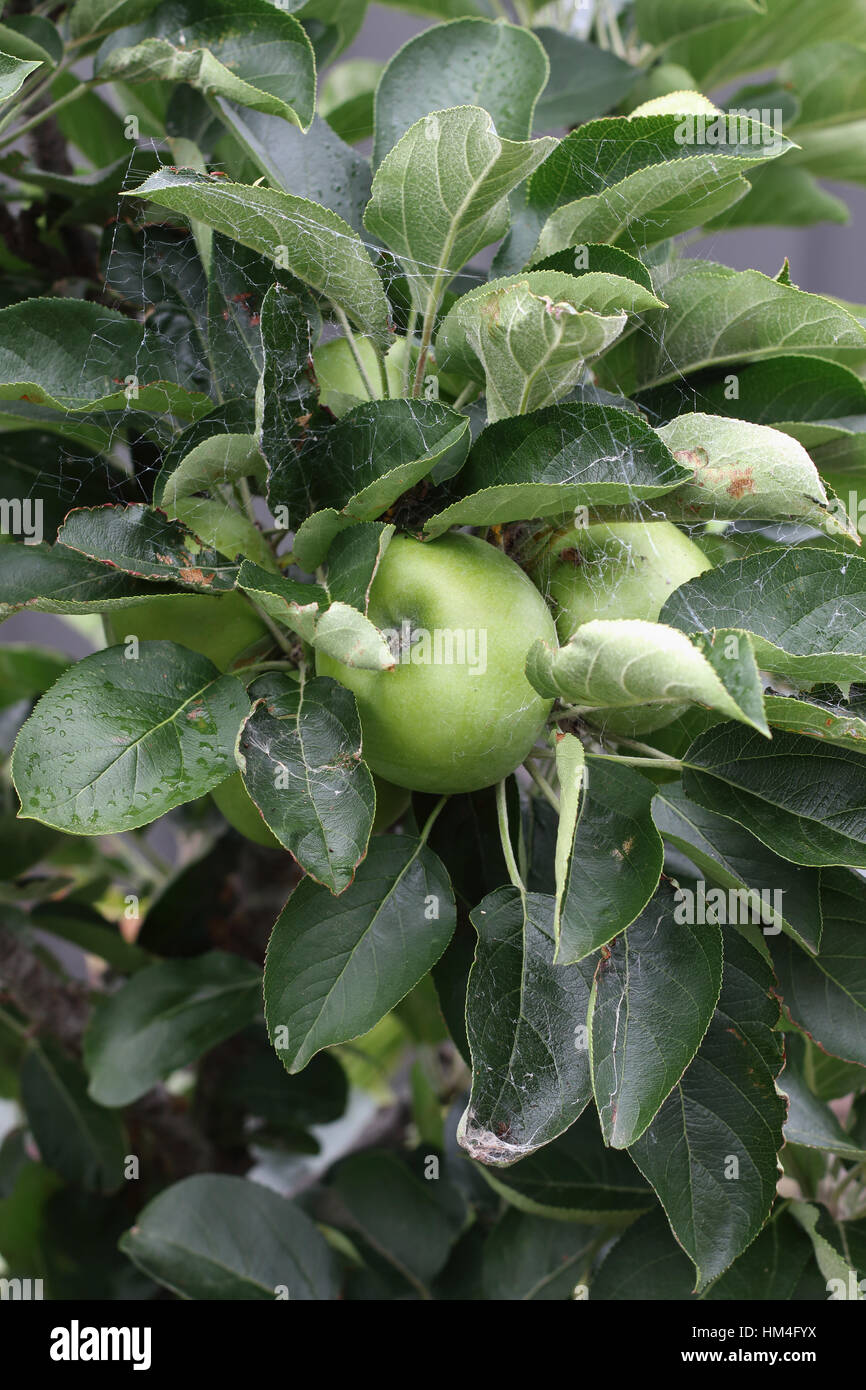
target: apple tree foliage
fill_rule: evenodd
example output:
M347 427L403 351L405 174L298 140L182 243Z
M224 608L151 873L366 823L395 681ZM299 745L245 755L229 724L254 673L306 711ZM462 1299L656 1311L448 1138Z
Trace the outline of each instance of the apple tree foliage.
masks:
M0 25L0 618L13 620L0 654L0 1091L13 1118L0 1146L0 1254L10 1275L44 1277L51 1297L243 1299L817 1299L866 1275L866 562L859 553L866 488L866 308L801 288L780 232L778 274L733 269L687 250L699 234L845 221L847 206L819 180L866 181L866 15L857 0L739 0L543 8L518 0L506 19L481 0L422 0L418 33L384 65L346 55L365 18L365 0L77 0L7 7ZM387 682L395 653L371 615L371 589L395 534L434 546L448 531L468 530L537 580L552 546L575 559L575 583L605 586L605 571L581 566L582 527L673 523L707 558L688 581L659 594L651 619L619 611L531 641L514 673L552 710L530 756L502 782L444 797L377 786L352 690L316 672L317 656ZM442 710L409 710L421 740ZM478 716L479 747L508 734Z

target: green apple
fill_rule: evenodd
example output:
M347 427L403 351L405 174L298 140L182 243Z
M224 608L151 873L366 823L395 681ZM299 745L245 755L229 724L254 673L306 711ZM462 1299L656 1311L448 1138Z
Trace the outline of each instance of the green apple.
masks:
M155 597L147 602L103 615L106 637L110 645L121 643L128 635L135 635L141 640L163 640L175 642L208 657L221 670L225 671L239 655L268 634L267 628L240 592L232 590L220 595L170 594Z
M320 392L320 403L330 409L335 416L340 417L359 404L370 399L367 387L347 339L342 337L329 340L317 346L313 353L314 368ZM389 391L394 398L403 395L404 374L411 369L411 346L408 339L399 337L385 355L385 369ZM356 339L356 346L368 380L377 396L381 389L380 371L375 347L368 338L360 337Z
M598 619L640 619L655 622L667 598L679 585L711 568L710 562L698 546L669 521L598 523L568 531L557 538L553 550L537 569L537 580L552 602L560 639L564 642L585 622Z
M226 820L238 831L248 839L260 845L281 849L280 843L267 826L258 808L252 800L243 782L239 771L215 788L211 794L214 801Z
M552 551L536 570L536 578L553 603L559 637L565 643L581 624L593 620L639 619L655 622L668 596L680 585L713 567L704 552L672 523L663 521L644 523L599 523L571 530L557 538ZM663 727L682 714L688 705L646 704L634 708L593 711L592 721L611 734L634 735Z
M380 833L386 831L406 810L410 801L410 794L407 789L395 785L382 778L373 776L376 796L376 810L371 833Z
M681 65L670 63L663 63L653 68L633 86L624 105L627 111L631 112L646 102L680 91L691 92L697 90L697 84L691 73Z
M368 611L371 621L391 635L397 660L391 671L361 671L317 652L317 673L333 677L355 693L362 725L364 758L374 773L401 787L436 793L467 792L497 783L526 757L546 720L552 703L535 693L523 673L527 651L537 636L555 642L555 625L541 595L526 574L503 553L477 537L454 532L426 544L402 535L392 539L372 584Z

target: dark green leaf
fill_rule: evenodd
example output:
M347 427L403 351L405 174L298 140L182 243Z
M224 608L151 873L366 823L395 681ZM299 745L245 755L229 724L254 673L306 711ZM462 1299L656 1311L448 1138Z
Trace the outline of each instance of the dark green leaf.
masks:
M547 78L546 56L534 33L511 24L480 19L465 19L427 29L404 45L386 67L376 91L373 163L376 168L410 127L433 111L467 105L481 107L490 114L498 135L514 142L530 138L533 110Z
M713 1015L722 983L722 933L715 924L681 924L675 915L675 890L665 881L637 920L616 940L596 968L590 1017L590 1053L595 1095L605 1141L620 1149L634 1144L645 1131L696 1053Z
M523 897L514 887L505 887L486 897L470 916L478 934L475 962L469 976L466 1015L473 1070L472 1093L458 1132L460 1142L473 1158L493 1166L509 1165L557 1137L580 1115L591 1097L587 1028L587 1013L593 962L583 966L554 966L553 899L536 893Z
M336 1259L311 1221L296 1206L268 1188L242 1178L218 1174L201 1174L184 1179L162 1192L144 1208L135 1225L122 1237L121 1248L141 1270L183 1298L220 1301L331 1300L338 1294Z
M114 1191L121 1186L127 1141L119 1116L95 1103L87 1094L87 1076L79 1064L71 1059L51 1040L32 1045L25 1056L21 1073L21 1098L33 1136L43 1161L70 1182L98 1192Z
M353 694L328 678L313 678L300 687L296 681L265 678L248 692L256 703L241 732L238 745L246 788L270 828L312 878L340 894L351 882L358 864L365 853L373 820L376 801L372 777L361 758L361 729Z
M858 752L779 730L770 741L740 725L727 723L706 731L688 750L682 781L687 796L745 827L772 851L798 864L815 866L844 865L866 866L866 763Z
M172 1072L195 1061L200 1055L249 1024L260 1010L261 971L254 964L238 956L215 951L192 959L162 962L137 973L122 989L103 1001L94 1012L84 1039L84 1061L90 1075L89 1094L101 1105L120 1107L131 1103Z
M774 1031L779 1007L768 995L771 973L757 952L734 931L725 932L725 969L721 997L708 1031L694 1060L644 1134L630 1149L631 1156L658 1193L677 1239L696 1266L698 1292L723 1272L757 1235L771 1207L778 1177L777 1158L787 1106L773 1083L783 1061L782 1038Z
M574 839L566 890L561 911L557 964L564 964L583 959L625 929L638 916L655 891L663 865L663 848L651 814L654 785L634 770L597 758L589 762Z
M375 837L349 888L337 899L308 877L299 884L277 922L269 944L265 970L265 1009L269 1035L288 1071L299 1072L321 1048L354 1038L372 1028L427 972L443 952L455 929L454 897L444 869L436 855L414 837Z

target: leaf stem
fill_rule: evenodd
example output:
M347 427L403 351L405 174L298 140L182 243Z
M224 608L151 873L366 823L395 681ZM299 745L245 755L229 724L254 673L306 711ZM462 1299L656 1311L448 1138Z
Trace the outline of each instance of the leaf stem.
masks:
M651 766L657 768L668 768L672 770L682 770L685 765L682 760L664 756L642 757L635 757L612 754L602 754L607 760L635 766Z
M89 89L87 85L82 83L50 105L39 112L22 125L13 130L4 138L0 142L0 150L18 140L23 135L54 115L59 110L77 99Z
M497 784L496 792L497 814L502 849L510 881L523 897L526 892L513 851L508 825L506 790L507 778Z
M473 382L469 382L463 389L453 403L451 408L455 410L459 410L477 396L480 390L478 383Z
M669 759L669 755L642 742L618 734L604 736L615 742L617 746L624 746L632 749L654 760L665 761Z

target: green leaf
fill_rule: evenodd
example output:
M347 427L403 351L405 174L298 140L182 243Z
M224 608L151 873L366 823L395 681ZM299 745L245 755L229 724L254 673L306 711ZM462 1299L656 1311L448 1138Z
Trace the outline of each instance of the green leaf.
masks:
M483 1286L485 1299L499 1301L570 1301L590 1266L598 1232L591 1226L552 1222L511 1209L502 1215L485 1243L483 1259Z
M866 720L847 712L843 707L814 703L810 701L780 696L766 695L765 700L765 710L769 725L792 732L818 738L827 742L851 748L866 749Z
M631 395L715 365L756 361L789 353L811 353L830 358L843 357L855 361L866 352L866 328L846 309L832 301L780 283L753 270L737 271L709 262L685 260L658 267L653 278L657 294L669 307L607 354L598 374L602 385Z
M532 30L543 46L549 59L550 77L535 107L533 126L538 131L577 126L611 109L625 98L639 76L639 70L613 53L556 28L540 26Z
M306 131L288 125L280 117L219 100L219 108L228 129L236 135L251 158L266 176L270 185L331 210L363 237L363 211L369 201L372 177L369 162L343 141L330 125L317 116Z
M592 1301L684 1301L691 1295L694 1284L694 1269L687 1256L673 1237L663 1212L657 1208L642 1216L620 1237L609 1251L591 1281L590 1294Z
M70 34L73 39L80 39L90 35L100 34L104 31L142 19L160 4L162 0L75 0L70 12Z
M534 141L515 141L498 136L491 116L479 106L469 105L429 113L409 129L380 164L373 181L371 198L364 219L367 230L384 241L400 260L408 277L413 306L422 314L434 311L450 281L475 254L504 235L509 221L507 194L536 168L556 142L547 137Z
M662 497L686 478L686 471L674 462L654 431L637 414L611 407L567 401L487 426L477 437L457 483L463 495L425 523L425 532L433 536L455 525L491 525L533 517L564 517L579 507L627 505L636 500Z
M822 1050L846 1061L866 1065L866 916L863 903L862 878L839 869L823 875L823 896L824 928L818 956L808 956L786 938L779 938L772 946L773 962L779 982L779 994L789 1014L809 1035Z
M348 530L337 535L329 549L327 587L333 601L345 602L367 615L372 584L386 550L396 530L395 525L376 522L363 522L352 525Z
M162 81L186 83L210 97L218 97L282 118L306 129L313 119L316 75L312 45L302 25L291 15L264 0L246 0L242 15L221 0L177 0L159 7L154 17L109 37L96 55L95 70L98 80L128 83Z
M21 1070L21 1101L42 1160L71 1183L96 1192L116 1191L122 1184L127 1141L120 1117L94 1103L87 1094L87 1077L80 1065L65 1055L56 1043L49 1039L40 1044L32 1044L25 1055Z
M646 266L637 256L618 247L604 243L593 243L558 251L532 264L532 272L553 271L579 278L590 274L599 286L605 285L602 275L631 280L646 290L655 299L651 275ZM661 307L661 300L654 304L637 296L631 303L632 309ZM617 284L616 289L620 292L625 288ZM598 308L594 302L591 307Z
M710 369L689 381L677 381L644 394L639 404L651 414L667 419L684 411L706 410L710 415L732 417L782 429L810 450L846 432L844 417L866 414L866 385L851 369L825 358L796 353L781 353L770 358L737 368L733 375Z
M412 125L434 111L467 106L480 107L488 113L499 136L511 141L526 141L531 134L533 111L548 76L548 64L541 43L531 31L505 22L482 19L464 19L427 29L407 42L388 63L376 89L373 164L376 169Z
M4 52L0 51L0 102L5 102L17 93L28 76L39 67L44 65L42 60L23 60Z
M610 941L636 919L655 892L663 866L663 847L650 812L655 786L631 768L594 757L587 767L579 817L575 828L559 927L556 964L569 964L581 960Z
M828 1290L833 1282L838 1281L845 1291L842 1297L847 1297L849 1288L852 1282L856 1283L856 1273L849 1259L825 1236L820 1228L824 1225L822 1210L815 1205L801 1201L794 1201L789 1208L793 1217L810 1237L819 1269L827 1282L826 1286ZM854 1297L859 1301L865 1297L858 1287Z
M722 979L722 934L714 924L696 926L680 923L674 913L675 890L665 882L632 926L614 941L596 969L590 1008L590 1055L594 1091L605 1141L617 1149L632 1145L642 1135L696 1053L718 1002Z
M294 681L267 677L253 684L249 692L256 704L241 731L238 747L246 788L270 828L311 877L338 895L348 886L366 850L374 815L376 798L371 774L361 760L361 729L353 694L327 678L312 678L301 687Z
M741 15L725 19L721 11L714 22L683 36L671 44L666 53L666 60L683 65L707 91L739 75L757 72L777 65L788 56L827 40L838 38L858 42L866 41L866 19L860 6L850 0L825 0L820 7L802 4L802 0L766 0L765 12L748 19Z
M42 15L22 14L6 14L0 28L0 51L18 58L40 60L56 67L62 58L64 50L63 41L55 25Z
M0 311L0 400L25 400L61 411L128 410L133 403L136 410L155 413L172 412L186 419L202 413L211 404L205 395L187 390L169 352L139 323L99 304L72 299L45 298L22 301Z
M84 1061L90 1077L89 1094L99 1105L117 1107L128 1105L179 1068L186 1066L254 1020L261 1007L261 969L240 956L214 951L186 960L165 961L142 970L96 1007L84 1037Z
M664 838L684 853L710 880L729 892L723 907L714 899L703 907L722 924L746 921L762 927L765 935L776 936L781 927L812 952L817 951L821 942L822 918L819 872L789 862L769 849L733 821L689 799L678 782L658 790L651 809L657 828ZM760 894L774 892L773 907Z
M182 1298L219 1301L270 1301L284 1296L293 1302L331 1300L337 1297L338 1277L335 1257L309 1218L299 1208L272 1190L242 1178L220 1174L196 1174L170 1186L150 1202L122 1238L119 1246L143 1272Z
M866 1160L866 1150L850 1140L830 1107L813 1095L804 1082L788 1066L778 1080L778 1087L789 1099L788 1116L784 1130L786 1143L797 1144L834 1154L839 1158L859 1162Z
M842 40L833 40L823 43L817 43L796 53L779 68L778 79L783 85L790 85L800 102L796 120L798 144L805 128L846 125L852 120L866 116L866 81L864 77L864 51L862 43L852 43Z
M749 632L760 667L809 686L822 682L834 682L843 686L866 675L866 559L811 547L800 547L775 554L770 565L765 554L758 553L728 562L687 583L669 597L660 616L672 626L682 630L708 632L734 618L738 627Z
M315 584L305 584L265 570L245 560L238 575L238 586L250 593L272 618L294 631L307 642L344 664L372 670L393 669L394 657L384 636L366 616L350 605L339 601L331 603L326 590Z
M234 483L243 478L254 478L258 481L264 481L266 470L265 461L254 436L250 433L220 432L205 437L187 452L169 472L161 472L154 487L154 501L157 506L173 508L183 499L203 491Z
M733 931L725 933L725 966L721 997L698 1053L645 1133L630 1149L631 1157L656 1190L677 1239L696 1266L698 1292L724 1271L759 1233L774 1198L778 1176L777 1158L787 1106L773 1083L783 1061L782 1038L774 1031L779 1007L768 995L772 973L754 949Z
M291 508L296 506L306 512L309 502L306 476L300 462L300 452L311 425L314 433L319 420L317 383L312 363L313 334L303 301L296 295L275 283L266 295L262 307L261 328L264 359L261 383L261 446L268 463L269 487L279 478L278 490L283 502ZM276 494L271 505L277 505Z
M760 424L701 413L680 415L657 431L676 460L693 473L690 481L681 485L665 504L666 514L693 520L697 518L725 519L802 520L831 533L858 539L854 524L829 499L814 464L803 446L788 434Z
M149 600L162 591L98 562L91 561L61 545L10 545L0 545L0 620L4 620L17 611L26 608L44 612L84 614L128 607Z
M488 1166L508 1166L556 1138L581 1114L591 1098L586 1022L592 968L554 966L553 898L539 894L522 895L517 888L504 887L487 896L470 915L479 939L469 979L466 1006L467 1030L472 1059L472 1092L458 1129L458 1140L471 1156Z
M445 478L461 468L471 442L468 418L437 401L394 399L365 402L310 439L307 445L272 473L269 494L271 505L302 506L304 501L313 508L331 508L354 520L373 520L387 510L402 494L436 469Z
M488 419L493 421L534 411L564 396L583 374L585 360L604 350L624 330L626 312L604 315L574 305L583 303L581 282L549 272L531 272L517 280L494 283L462 297L445 318L437 345L437 358L446 370L459 370L461 361L475 362L471 375L484 378ZM555 302L546 291L553 280L567 281L564 298ZM543 282L535 292L534 276Z
M743 172L789 151L792 143L783 137L768 138L768 129L746 118L734 121L719 116L719 129L705 130L680 115L653 115L601 119L586 123L568 135L528 183L528 221L521 235L533 259L589 242L620 242L639 249L708 222L749 191ZM704 141L704 133L721 138Z
M809 226L820 222L847 223L851 217L846 203L823 188L811 174L793 163L795 150L784 163L767 165L747 174L750 190L745 196L710 222L707 230L726 231L745 226L762 226L769 225L790 227Z
M556 1139L504 1170L480 1166L478 1170L494 1190L511 1205L528 1214L561 1221L602 1221L610 1225L627 1221L654 1204L653 1195L626 1154L604 1145L594 1110L587 1111Z
M235 184L226 179L184 171L176 173L164 168L130 193L200 221L270 259L340 307L355 324L384 346L390 342L390 311L382 286L361 240L343 220L328 209L279 190Z
M466 1219L465 1205L458 1191L443 1178L432 1182L410 1168L396 1153L373 1150L348 1156L337 1166L328 1180L323 1216L355 1239L378 1261L383 1260L424 1297L429 1297L427 1286L443 1267Z
M766 0L635 0L635 18L641 37L653 46L661 46L690 33L729 19L746 20L766 11Z
M744 826L768 848L795 863L816 866L845 865L866 867L866 765L858 753L794 734L777 732L769 743L739 725L722 724L699 736L686 755L683 782L686 795Z
M533 297L545 302L548 312L557 320L562 317L562 304L599 315L611 315L623 312L639 312L663 307L662 302L640 282L630 276L596 271L573 274L567 271L533 269L519 274L489 281L473 288L458 298L441 324L436 344L437 362L446 371L478 375L478 363L485 360L477 347L488 318L496 319L496 306L514 292L531 292ZM535 365L528 354L522 364L527 368ZM515 355L520 357L519 346Z
M143 642L137 659L127 659L125 648L118 646L92 654L68 669L40 701L19 734L12 763L13 778L22 803L21 815L75 834L117 833L149 823L173 808L202 795L234 772L234 744L249 703L242 683L232 676L222 676L208 659L169 642Z
M549 698L558 696L579 706L618 709L647 705L677 705L691 700L769 734L763 712L761 685L753 654L743 634L729 653L726 648L724 633L715 632L716 646L695 644L671 626L639 620L595 620L582 624L564 646L555 649L543 639L535 640L527 657L527 677L538 692Z
M559 791L559 810L554 857L555 900L554 909L554 943L557 947L560 939L563 898L568 886L573 856L575 829L582 805L581 791L585 791L587 772L584 748L579 738L573 733L557 731L555 735L555 768Z
M826 1292L826 1286L815 1264L812 1244L787 1207L772 1216L758 1236L744 1252L702 1296L709 1301L748 1300L821 1300Z
M385 65L381 61L362 58L350 58L330 69L321 86L318 103L319 114L327 123L340 139L352 145L373 136L374 128L374 95Z
M143 504L132 504L128 506L105 505L94 508L82 508L71 511L57 536L60 543L86 557L143 579L172 582L185 587L217 592L233 589L237 575L236 565L227 564L217 552L201 548L201 542L180 522L169 520L164 513Z
M48 649L24 644L4 644L0 649L0 710L21 700L30 699L42 694L63 672L70 664L69 658Z
M352 882L338 900L307 877L298 885L276 924L269 944L265 970L265 1010L269 1033L280 1058L290 1072L300 1071L319 1050L364 1034L404 997L440 957L453 933L456 919L453 894L441 861L421 841L409 836L382 836L374 839Z

